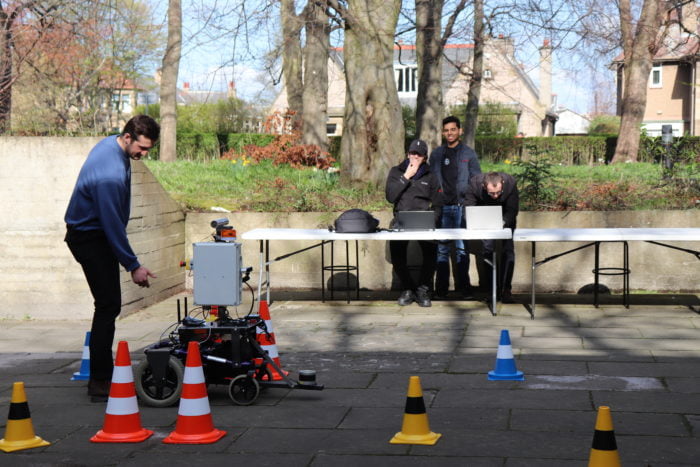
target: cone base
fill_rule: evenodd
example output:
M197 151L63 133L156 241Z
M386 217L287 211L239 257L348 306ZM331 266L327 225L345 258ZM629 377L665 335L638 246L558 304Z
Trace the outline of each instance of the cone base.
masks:
M70 380L73 381L85 381L89 380L90 376L89 374L81 374L77 372L75 373L74 373Z
M0 439L0 450L7 452L12 452L20 450L33 448L47 446L51 444L51 443L44 440L38 436L33 436L35 437L29 439L18 441L9 441L4 439Z
M390 444L407 444L430 445L435 445L439 439L442 435L437 433L431 432L425 434L417 435L410 435L399 432L390 440Z
M205 433L187 435L178 433L174 431L167 437L163 441L163 443L170 444L208 444L213 443L225 436L227 432L222 430L214 429L211 432Z
M130 443L141 442L150 437L153 433L153 431L143 428L140 430L135 432L125 433L109 433L99 430L90 440L91 442L98 443Z
M498 373L494 371L489 371L488 376L488 380L503 381L525 381L524 373L520 371L516 371L516 373L506 374L502 373Z
M591 467L620 467L621 465L619 455L617 450L613 451L604 451L595 449L591 449L588 466Z

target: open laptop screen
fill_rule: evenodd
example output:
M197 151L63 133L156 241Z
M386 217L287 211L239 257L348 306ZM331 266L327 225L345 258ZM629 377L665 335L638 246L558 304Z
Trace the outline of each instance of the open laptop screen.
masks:
M467 230L498 230L503 229L502 206L498 205L493 206L469 206L465 207L465 212L466 226Z
M410 230L435 230L435 215L434 211L399 211L395 213L393 228L395 230L401 231Z

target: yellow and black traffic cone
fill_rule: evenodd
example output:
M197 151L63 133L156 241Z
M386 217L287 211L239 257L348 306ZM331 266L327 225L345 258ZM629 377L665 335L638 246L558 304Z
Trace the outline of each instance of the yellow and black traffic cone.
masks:
M410 376L407 397L402 426L402 430L395 435L390 441L391 444L408 444L435 445L442 435L435 433L430 430L429 424L424 402L419 376Z
M35 435L30 415L30 413L23 382L14 382L7 424L4 438L0 440L0 451L9 452L50 445L50 443Z
M621 466L614 433L610 408L606 406L601 406L598 410L593 441L589 459L588 467L619 467Z

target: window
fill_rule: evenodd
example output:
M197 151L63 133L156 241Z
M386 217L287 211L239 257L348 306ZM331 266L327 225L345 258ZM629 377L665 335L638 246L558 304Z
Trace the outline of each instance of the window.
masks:
M662 88L662 64L654 64L651 71L650 76L650 82L649 86L653 88Z
M483 78L486 79L490 79L492 78L492 74L490 69L485 69L483 72Z
M397 89L400 95L413 94L417 93L417 65L395 65L394 71L395 73L395 78Z
M326 129L327 135L335 135L336 133L337 128L337 124L335 123L327 123L326 125Z

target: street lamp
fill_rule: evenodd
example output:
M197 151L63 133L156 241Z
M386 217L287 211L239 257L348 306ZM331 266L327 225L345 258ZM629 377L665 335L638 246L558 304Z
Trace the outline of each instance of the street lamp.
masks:
M673 159L671 152L672 150L671 146L673 142L673 132L672 125L662 125L662 142L665 148L664 157L664 165L665 169L670 170L672 169L674 164Z

